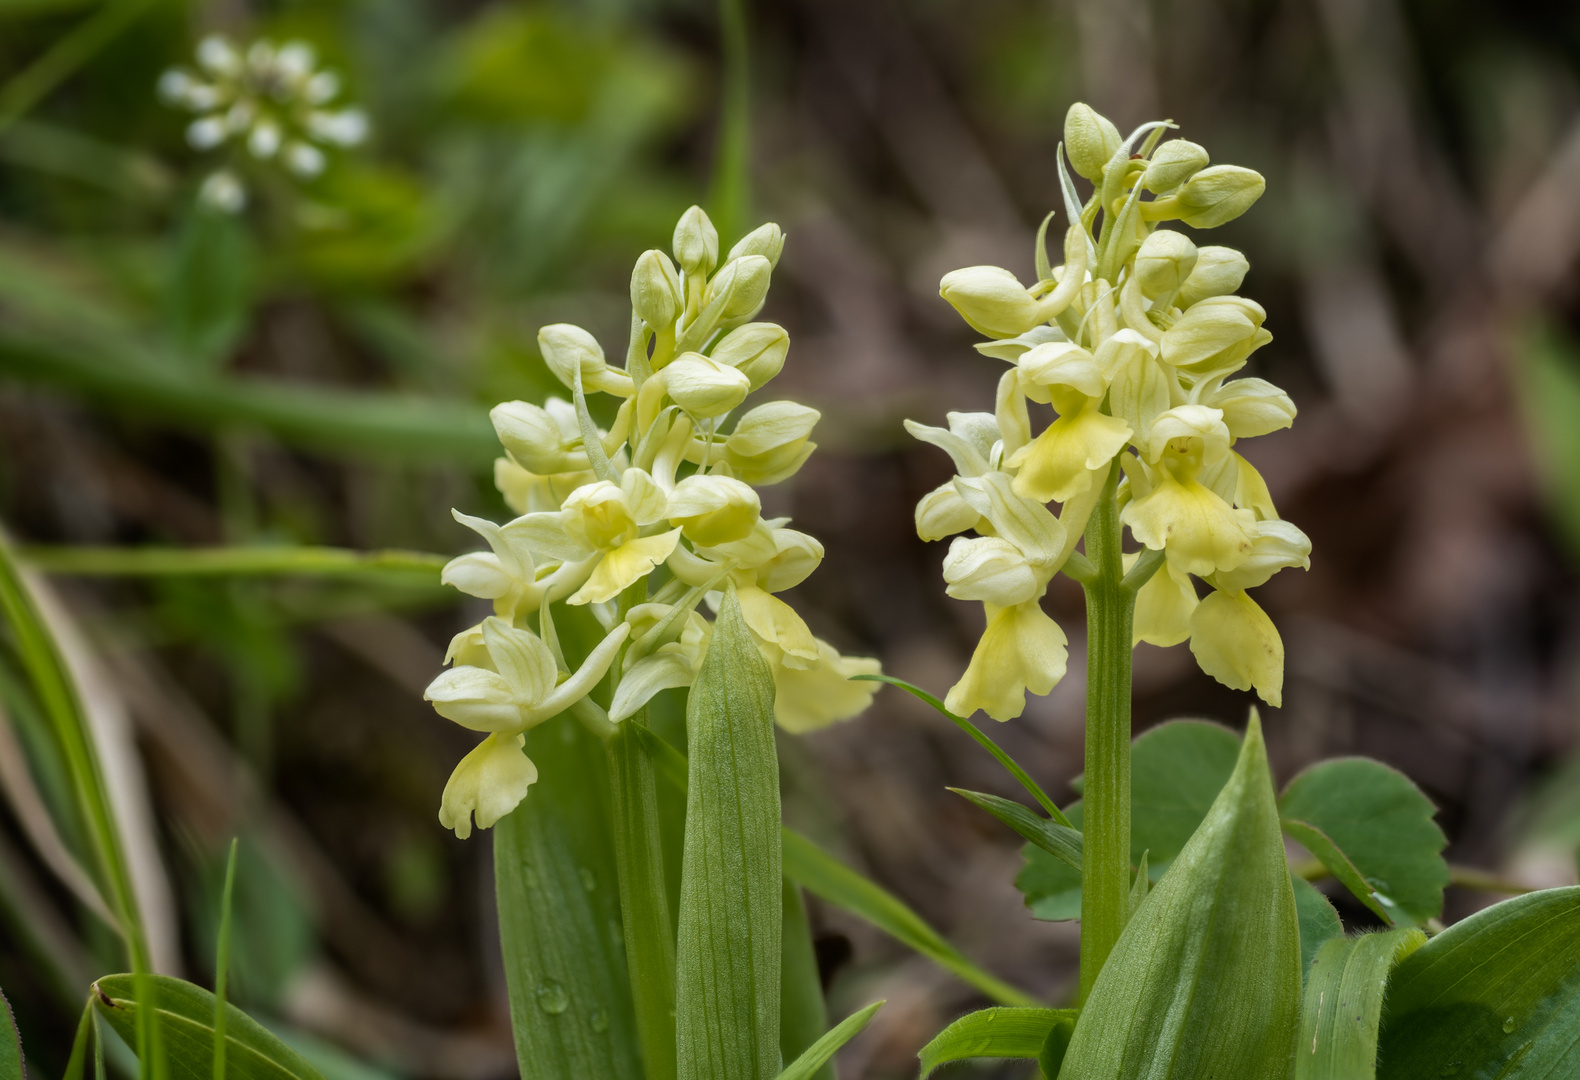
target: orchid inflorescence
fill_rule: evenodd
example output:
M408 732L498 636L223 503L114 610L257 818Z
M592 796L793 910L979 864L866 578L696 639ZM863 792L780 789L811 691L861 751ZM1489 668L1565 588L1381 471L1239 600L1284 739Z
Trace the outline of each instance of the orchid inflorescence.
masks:
M733 587L746 622L775 679L775 720L795 733L854 716L867 707L878 684L848 678L879 671L876 660L841 656L776 595L804 580L823 559L823 545L782 518L764 519L756 489L790 478L810 456L817 410L785 400L757 405L731 421L735 409L782 370L790 341L783 327L753 320L762 307L785 238L778 225L766 224L738 242L718 268L718 235L705 213L695 206L682 217L674 233L674 260L656 248L638 258L631 281L632 321L625 367L610 366L594 336L577 326L556 323L538 331L542 357L573 399L502 403L490 414L506 454L496 461L495 484L518 517L503 525L455 512L455 518L487 540L490 551L459 556L444 569L443 582L493 603L494 616L454 637L445 661L453 664L425 692L441 716L489 736L459 763L443 793L440 821L465 839L472 821L486 829L521 802L538 773L522 750L526 730L565 711L603 735L640 711L659 691L692 685L713 629L698 607ZM588 608L603 629L603 637L573 673L560 646L551 607L556 601ZM601 393L621 400L610 429L596 427L586 397ZM587 695L613 672L607 710Z
M950 272L941 281L941 294L986 340L976 350L1011 365L999 381L995 412L949 413L947 429L906 422L912 434L949 452L959 474L921 499L915 515L919 536L930 541L973 530L979 535L953 539L943 566L950 596L983 602L988 624L963 677L948 694L947 707L964 716L981 709L1001 721L1023 712L1026 690L1046 695L1066 671L1066 637L1039 602L1060 570L1079 578L1083 561L1074 550L1118 460L1120 518L1143 549L1124 558L1131 574L1150 575L1136 597L1133 639L1167 647L1188 640L1202 670L1233 689L1255 689L1270 705L1281 703L1283 647L1275 626L1247 592L1287 566L1308 567L1310 543L1300 529L1279 518L1260 473L1235 450L1236 441L1290 426L1297 410L1287 394L1262 378L1230 379L1270 337L1262 306L1235 294L1250 266L1238 251L1197 245L1182 232L1157 227L1166 220L1205 230L1238 217L1259 197L1265 184L1259 173L1235 166L1210 166L1206 150L1183 139L1159 140L1171 122L1146 123L1127 139L1090 107L1077 103L1068 112L1059 160L1067 221L1061 266L1049 266L1042 227L1035 246L1039 281L1028 289L1002 267L978 266ZM1034 436L1027 402L1052 405L1057 419ZM1074 170L1094 186L1084 205L1062 160L1066 151ZM1197 578L1211 590L1198 599Z
M179 67L164 71L158 83L159 96L169 104L197 115L185 130L188 143L200 152L233 146L232 163L209 174L199 193L205 203L230 213L244 208L248 194L239 169L243 161L278 162L297 179L311 180L327 168L326 148L355 146L365 140L369 128L365 112L355 107L331 107L343 88L336 72L319 66L311 45L296 40L279 45L260 39L241 51L222 36L212 35L201 40L196 51L197 71Z

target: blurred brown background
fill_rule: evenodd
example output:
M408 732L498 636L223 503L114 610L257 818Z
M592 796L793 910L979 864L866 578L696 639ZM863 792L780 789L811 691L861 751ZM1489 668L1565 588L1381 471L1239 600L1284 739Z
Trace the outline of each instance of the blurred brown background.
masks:
M1312 570L1283 574L1259 594L1287 644L1285 708L1263 711L1279 781L1325 755L1370 754L1407 772L1438 804L1452 862L1546 885L1573 882L1576 826L1563 764L1575 743L1576 545L1580 540L1580 296L1580 13L1561 5L1377 0L924 0L788 0L751 6L753 219L777 219L790 236L766 314L789 328L794 348L775 392L822 408L818 454L765 503L826 543L827 562L792 598L821 636L939 694L959 676L980 630L980 609L943 597L941 546L914 538L912 506L952 472L940 451L907 440L899 420L990 408L998 369L936 293L939 275L962 264L998 263L1030 281L1035 224L1058 203L1055 153L1067 104L1085 99L1122 128L1166 116L1221 161L1261 170L1269 192L1249 214L1210 237L1245 250L1253 268L1242 291L1266 306L1274 339L1249 370L1287 388L1301 410L1296 425L1249 448L1281 509L1313 538ZM240 980L254 1000L391 1073L482 1080L513 1072L491 914L489 843L450 838L433 820L442 783L469 740L419 701L449 636L479 614L432 590L194 582L61 582L60 591L97 647L146 761L183 964L205 972L218 852L240 821L250 839L238 916L257 929ZM582 320L612 349L623 338L626 268L707 185L719 71L716 12L708 3L366 3L176 6L116 48L152 50L85 73L42 106L44 119L109 140L116 114L87 100L120 77L145 97L135 128L168 193L187 181L178 127L136 88L189 49L192 27L303 28L338 47L376 121L374 154L409 178L438 224L378 271L328 277L267 229L254 236L259 284L225 370L319 386L408 389L478 401L541 396L550 385L530 342L538 322ZM265 537L458 552L471 545L447 508L504 516L477 462L325 450L261 423L212 424L21 361L0 341L0 518L25 542L214 542ZM1014 888L1018 841L944 785L1016 794L994 764L941 718L892 690L862 719L783 746L787 816L879 879L995 973L1042 995L1074 979L1075 927L1031 920ZM117 304L137 295L137 252L174 227L169 193L113 209L26 161L14 128L0 131L0 325L33 330L41 317L15 282L34 274ZM841 1059L846 1078L912 1076L916 1047L978 999L961 983L851 918L813 903L835 1013L882 995L891 1004ZM991 733L1062 801L1081 766L1081 593L1062 578L1049 603L1071 640L1071 672L1053 694ZM1136 661L1136 729L1182 714L1242 725L1250 702L1199 673L1186 649L1140 647ZM72 11L19 20L10 58L18 67L69 26ZM0 977L33 987L48 1025L47 983L0 944ZM526 95L512 79L591 87L582 101ZM1446 917L1459 918L1492 897L1455 888ZM498 58L513 27L555 27ZM0 850L52 894L31 856Z

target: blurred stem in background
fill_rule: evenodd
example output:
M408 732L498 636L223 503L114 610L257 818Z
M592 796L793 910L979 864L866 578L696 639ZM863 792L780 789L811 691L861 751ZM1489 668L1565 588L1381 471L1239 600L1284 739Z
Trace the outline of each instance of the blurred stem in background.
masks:
M727 244L741 238L750 203L750 60L745 0L720 0L720 26L723 60L719 129L711 188L709 212L722 240Z

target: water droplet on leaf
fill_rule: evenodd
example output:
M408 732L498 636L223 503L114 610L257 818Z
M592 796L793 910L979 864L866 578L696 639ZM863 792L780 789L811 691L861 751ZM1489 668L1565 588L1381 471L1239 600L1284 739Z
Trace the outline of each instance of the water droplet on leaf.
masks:
M1503 1020L1502 1029L1505 1034L1511 1033L1515 1030L1516 1024L1516 1020L1512 1015Z
M541 1010L551 1015L557 1015L564 1012L569 1007L569 995L561 983L552 979L544 979L539 982L536 991L537 1002Z
M579 869L579 875L585 890L590 892L595 890L597 883L594 874L586 866Z
M590 1019L593 1030L598 1033L602 1033L606 1032L609 1026L609 1018L607 1013L601 1008L594 1007Z

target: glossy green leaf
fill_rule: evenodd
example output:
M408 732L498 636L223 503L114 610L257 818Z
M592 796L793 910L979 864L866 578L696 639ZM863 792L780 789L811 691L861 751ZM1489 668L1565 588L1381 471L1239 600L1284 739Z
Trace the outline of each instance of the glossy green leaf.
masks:
M1309 973L1303 994L1301 1028L1295 1059L1295 1080L1371 1080L1375 1075L1378 1028L1389 974L1394 966L1426 941L1419 929L1408 927L1390 931L1330 940L1319 951Z
M1078 1021L1060 1074L1061 1080L1195 1080L1278 1080L1288 1073L1299 1016L1300 985L1298 923L1260 724L1253 714L1235 769L1202 823L1130 921L1099 975Z
M1341 849L1319 828L1301 820L1285 817L1282 823L1284 830L1295 840L1303 846L1351 893L1383 921L1385 925L1393 926L1400 922L1391 906L1385 906L1372 885Z
M24 1055L11 1007L3 992L0 992L0 1080L24 1080L25 1074Z
M1042 1052L1052 1030L1062 1021L1070 1021L1077 1011L1022 1007L997 1007L970 1013L956 1020L925 1045L918 1054L922 1080L943 1064L977 1058L1012 1059L1037 1059Z
M863 1030L886 1001L880 1000L869 1005L848 1017L821 1037L779 1074L778 1080L811 1080L824 1075L832 1075L831 1060L838 1050Z
M1431 939L1396 968L1386 994L1376 1075L1382 1080L1567 1080L1580 1075L1580 886L1536 892L1486 908Z
M1036 1005L1036 999L1006 983L971 962L903 901L820 848L808 838L788 827L781 828L784 876L834 905L866 921L951 972L992 999L1004 1005ZM642 739L651 754L658 777L676 791L687 792L687 758L653 731L643 729Z
M1028 840L1072 868L1079 874L1082 864L1082 836L1077 830L1046 819L1019 803L986 793L979 793L957 788L948 788L953 792L961 796L992 815Z
M150 975L147 979L155 1003L154 1010L164 1047L170 1080L210 1080L214 1061L214 1032L215 998L208 990L169 976ZM225 1056L229 1080L323 1080L321 1074L302 1056L239 1009L226 1004ZM132 974L105 976L93 984L100 1014L127 1043L134 1043L136 1020L142 1008L134 999Z
M773 723L774 687L771 672L751 636L732 588L727 592L688 703L688 794L676 958L677 1048L681 1080L770 1080L779 1073L779 1049L782 874L778 772Z
M1341 921L1338 914L1326 897L1306 880L1296 875L1291 877L1300 931L1301 957L1301 970L1305 978L1317 953L1325 943L1343 933Z
M782 1061L795 1062L829 1030L827 1011L805 905L798 887L786 877L782 892L781 975L781 1010L780 1043ZM807 1074L810 1080L835 1080L832 1067L824 1065Z
M1434 806L1406 776L1387 766L1363 757L1323 761L1293 778L1279 800L1281 816L1319 829L1361 874L1378 907L1384 909L1394 922L1419 924L1440 914L1449 873L1441 854L1447 839L1434 821ZM1338 877L1343 864L1330 865L1321 851L1311 851ZM1363 890L1356 895L1364 901L1368 899Z
M1036 999L1006 983L972 963L903 901L825 852L803 836L786 827L783 837L784 874L826 901L860 917L950 971L994 1000L1007 1005L1037 1005Z
M494 858L501 941L517 1055L523 1075L548 1080L577 1080L592 1076L623 1080L641 1080L642 1074L620 931L620 908L608 818L610 801L606 755L601 745L579 725L564 717L529 731L525 749L539 769L539 779L521 805L494 827ZM573 629L567 619L560 624L562 644L572 650Z
M173 271L166 298L166 330L175 349L190 366L200 369L219 367L245 330L248 318L250 253L239 218L207 206L199 200L188 213L177 242Z

